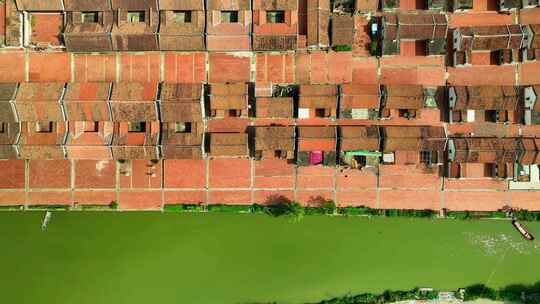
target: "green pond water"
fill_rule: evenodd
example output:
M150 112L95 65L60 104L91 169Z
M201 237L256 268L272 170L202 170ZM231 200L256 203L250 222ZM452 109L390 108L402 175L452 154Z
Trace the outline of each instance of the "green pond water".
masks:
M428 287L450 290L476 283L497 287L519 283L529 284L540 280L540 243L523 240L509 222L496 220L476 221L308 216L298 223L262 215L218 214L191 214L107 212L54 212L46 232L41 231L41 221L45 212L0 212L0 303L92 303L190 303L247 303L273 301L280 303L303 303L351 293L380 292L386 289L409 289L415 287ZM524 223L535 236L540 237L540 223Z

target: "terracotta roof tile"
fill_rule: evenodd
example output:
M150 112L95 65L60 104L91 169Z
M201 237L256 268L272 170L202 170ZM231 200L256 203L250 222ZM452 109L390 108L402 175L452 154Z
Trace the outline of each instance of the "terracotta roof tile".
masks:
M243 133L211 133L207 135L210 137L210 148L209 154L212 156L248 156L248 150L247 142L248 138L247 134Z
M256 99L256 117L263 118L293 118L293 97L260 97Z

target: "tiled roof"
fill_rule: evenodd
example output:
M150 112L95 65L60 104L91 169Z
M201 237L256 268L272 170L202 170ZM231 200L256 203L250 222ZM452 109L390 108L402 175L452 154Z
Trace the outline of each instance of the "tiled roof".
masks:
M204 0L158 0L159 2L159 6L160 10L204 10Z
M209 156L248 156L248 147L247 143L248 135L244 133L211 133L207 135L210 137Z
M106 0L94 0L90 1L86 0L63 0L64 4L65 11L80 11L78 12L87 11L102 11L111 10L110 1Z
M62 0L42 0L38 1L32 0L15 0L18 10L39 11L61 11L63 6Z
M439 127L417 127L395 126L386 126L384 129L384 152L405 151L420 151L424 150L433 151L443 151L445 148L446 140L446 136L443 128Z
M506 163L515 161L520 153L519 148L519 141L515 138L454 138L453 140L456 151L454 161L458 162L481 163L495 163L502 162Z
M515 110L519 107L520 97L517 90L514 86L470 86L468 87L460 86L458 87L453 87L456 93L457 97L454 108L458 110L472 109L477 110Z
M255 127L255 150L275 150L294 151L294 127L265 126L260 127Z
M293 118L293 97L260 97L256 99L256 117L265 118Z
M385 99L385 108L392 109L420 109L424 107L424 98L423 87L418 85L389 85L385 87L386 96Z
M336 46L337 45L352 45L354 37L354 23L352 15L332 14L332 45Z
M520 25L504 25L500 26L484 26L459 28L455 30L459 38L456 45L453 46L459 50L488 50L511 49L517 49L521 47L523 37L523 33Z
M340 129L340 146L342 151L365 150L374 151L378 151L380 148L380 141L379 128L376 126L341 126Z

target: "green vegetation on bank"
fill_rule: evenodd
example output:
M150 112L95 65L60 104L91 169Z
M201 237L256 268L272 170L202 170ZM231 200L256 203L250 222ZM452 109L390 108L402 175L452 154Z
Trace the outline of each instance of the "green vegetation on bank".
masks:
M540 302L540 280L534 284L530 285L515 284L506 286L499 289L491 288L483 284L476 284L451 292L455 298L467 301L471 301L479 299L486 299L516 303L536 304ZM367 293L363 293L355 295L348 295L324 300L312 304L379 304L410 300L432 300L439 299L439 292L446 293L448 291L439 291L431 289L426 289L412 288L414 289L404 291L394 290L386 290L380 294Z
M169 212L207 212L242 213L266 214L277 217L284 216L289 216L299 220L305 215L331 215L354 216L372 216L395 217L430 218L435 218L439 216L439 213L433 210L389 209L378 209L360 206L337 207L334 201L320 197L312 198L309 206L305 207L283 196L270 196L264 204L240 205L235 205L213 204L209 205L197 204L168 204L164 206L164 211ZM447 218L464 220L477 219L501 219L508 218L507 212L502 211L449 211L445 213ZM519 220L535 221L540 220L540 212L534 211L520 210L514 212L513 216Z
M114 210L118 209L118 205L116 201L112 201L112 202L106 205L97 205L88 204L80 205L80 209L83 210L98 210L96 211L105 210Z
M3 302L23 304L104 303L188 303L192 304L225 303L271 303L288 304L313 303L346 295L357 296L366 293L378 295L387 290L410 290L415 287L429 287L438 290L452 290L481 283L497 291L513 283L530 284L538 281L540 250L536 242L525 241L507 221L487 220L470 221L460 220L439 221L421 218L372 216L304 216L301 222L290 221L286 216L269 216L265 214L250 214L219 212L166 213L150 212L53 212L46 231L40 230L44 211L0 212L0 229L3 233L0 259L4 261L0 275L0 288ZM526 227L535 235L540 235L540 222L529 222Z
M24 208L24 206L22 205L2 205L1 207L0 205L0 210L23 210Z
M70 209L70 205L55 204L53 205L30 205L26 206L26 209L31 210L54 210L58 211L63 210L68 210Z
M359 216L404 217L419 218L436 218L440 216L438 212L431 210L393 209L379 209L362 206L357 206L337 207L334 201L320 197L315 197L311 199L308 206L304 207L299 203L282 196L270 196L263 204L241 205L217 204L165 204L162 211L169 212L204 212L239 213L266 214L275 217L291 217L298 221L305 215L326 215ZM118 203L113 200L110 204L104 205L94 205L90 204L70 206L71 205L28 205L30 206L14 205L0 206L0 210L48 210L52 211L69 210L81 210L85 211L92 210L98 211L109 210L118 210ZM509 218L507 212L499 210L500 211L448 211L444 214L446 218L463 220L480 219L502 219ZM513 215L517 220L536 221L540 221L540 211L517 210L513 211Z

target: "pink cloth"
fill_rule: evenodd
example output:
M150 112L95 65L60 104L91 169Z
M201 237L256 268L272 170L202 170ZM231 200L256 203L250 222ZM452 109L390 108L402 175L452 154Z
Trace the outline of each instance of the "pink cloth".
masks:
M322 163L323 161L323 151L314 151L310 152L310 164L313 165L317 165Z

